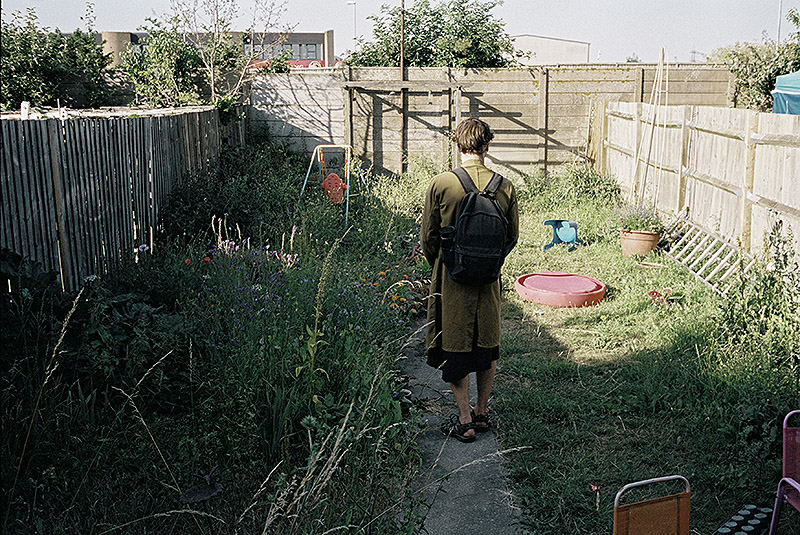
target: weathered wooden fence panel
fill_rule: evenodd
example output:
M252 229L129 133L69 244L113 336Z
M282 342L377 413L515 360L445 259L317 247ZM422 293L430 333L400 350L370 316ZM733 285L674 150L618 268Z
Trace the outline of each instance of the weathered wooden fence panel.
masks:
M764 235L777 217L793 228L798 252L800 245L800 117L756 112L747 110L699 106L674 106L655 108L639 103L610 102L597 104L592 113L595 123L591 129L595 136L592 153L596 154L596 166L600 171L614 175L631 201L652 203L662 211L674 214L686 209L692 221L720 235L749 252L762 252Z
M254 130L266 133L276 141L310 153L317 143L351 143L357 155L381 170L400 172L405 158L412 167L416 157L425 156L448 165L457 157L448 138L449 133L462 116L480 117L492 126L496 134L489 156L490 164L528 172L533 167L544 168L586 157L588 131L593 102L602 100L636 102L648 101L656 66L639 64L597 65L590 64L509 69L408 68L403 82L399 68L353 67L265 75L254 82L251 97L251 123ZM725 68L692 64L671 67L669 82L671 99L678 103L705 105L724 105L728 99L730 75Z
M88 276L105 274L133 255L136 247L146 245L151 249L161 210L175 187L187 174L214 164L218 161L222 144L240 145L244 143L245 121L221 125L217 110L209 108L195 108L127 117L94 115L66 120L54 119L29 120L7 119L0 121L2 136L2 160L0 186L0 245L42 263L45 269L59 271L64 289L77 289Z

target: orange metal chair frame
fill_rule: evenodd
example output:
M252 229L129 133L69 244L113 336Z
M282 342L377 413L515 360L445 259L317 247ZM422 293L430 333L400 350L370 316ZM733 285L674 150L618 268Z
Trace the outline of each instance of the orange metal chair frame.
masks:
M614 505L614 518L613 535L689 535L690 499L690 487L687 479L679 475L673 475L640 481L626 485L616 494ZM681 481L685 484L686 490L680 493L629 504L620 505L620 499L623 493L633 488L674 480Z

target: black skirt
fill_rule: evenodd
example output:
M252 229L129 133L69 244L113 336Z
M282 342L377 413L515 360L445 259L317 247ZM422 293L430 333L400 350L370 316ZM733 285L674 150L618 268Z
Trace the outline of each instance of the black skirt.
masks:
M450 383L457 382L471 373L489 370L493 362L499 358L499 346L488 348L482 348L477 346L473 340L473 349L468 352L451 352L438 348L428 348L427 365L442 370L442 381Z

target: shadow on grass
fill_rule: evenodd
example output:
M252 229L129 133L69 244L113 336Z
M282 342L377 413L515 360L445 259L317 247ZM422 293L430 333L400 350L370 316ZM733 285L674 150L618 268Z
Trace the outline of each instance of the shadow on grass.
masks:
M614 352L597 359L585 358L585 348L571 347L562 341L563 333L532 320L529 306L506 302L503 311L503 353L496 383L494 403L501 418L499 436L503 448L534 446L507 459L507 468L515 497L532 532L539 534L600 534L611 533L614 495L624 484L647 478L676 474L687 476L692 486L692 527L698 533L711 533L746 503L771 506L780 473L780 427L783 415L797 403L797 394L779 391L775 383L740 385L714 373L714 367L702 357L708 334L698 327L678 327L655 347ZM781 523L789 533L800 527L800 520L789 512Z

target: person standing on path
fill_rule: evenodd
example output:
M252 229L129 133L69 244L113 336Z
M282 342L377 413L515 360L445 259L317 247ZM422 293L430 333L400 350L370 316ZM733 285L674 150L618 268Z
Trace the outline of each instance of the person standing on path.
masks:
M426 259L433 267L432 281L428 301L426 344L428 351L428 365L442 370L442 379L450 384L458 410L442 428L443 432L463 442L475 441L475 431L484 432L489 430L488 404L499 354L500 330L500 281L481 286L467 286L449 279L440 252L440 228L455 224L459 203L466 194L455 172L445 172L434 177L427 190L421 227L421 246ZM462 165L478 189L484 191L495 174L483 165L493 134L486 123L472 117L460 123L455 130L454 139L462 156ZM495 196L507 218L506 254L517 244L519 220L516 195L512 182L504 177ZM469 373L476 373L478 398L474 410L470 407L469 392Z

